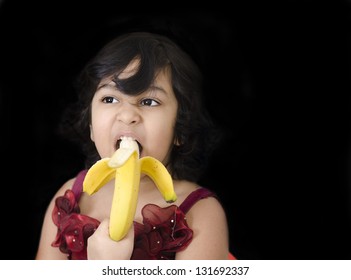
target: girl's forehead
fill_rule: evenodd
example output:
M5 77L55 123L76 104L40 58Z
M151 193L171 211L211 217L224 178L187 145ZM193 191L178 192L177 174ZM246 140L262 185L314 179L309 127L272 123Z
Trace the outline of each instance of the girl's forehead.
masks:
M138 58L134 58L127 66L124 70L123 69L119 75L120 80L121 79L124 79L128 78L133 75L138 71L140 63L140 59Z
M156 88L160 88L164 89L164 91L168 92L172 92L172 76L170 67L167 66L158 70L155 74L155 76L149 87ZM126 68L126 69L122 71L118 77L119 78L123 80L128 78L133 75L137 72L138 63L140 63L138 61L134 61L129 64ZM112 75L102 79L99 83L97 87L97 90L101 89L102 87L106 88L111 87L111 88L115 88L116 84L114 75Z

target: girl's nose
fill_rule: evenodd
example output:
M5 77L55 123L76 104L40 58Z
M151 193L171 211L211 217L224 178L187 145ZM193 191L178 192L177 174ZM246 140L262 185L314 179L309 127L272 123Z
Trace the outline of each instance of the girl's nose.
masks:
M138 109L135 105L127 103L124 103L119 109L117 115L117 120L127 125L135 124L139 122L140 120L140 115Z

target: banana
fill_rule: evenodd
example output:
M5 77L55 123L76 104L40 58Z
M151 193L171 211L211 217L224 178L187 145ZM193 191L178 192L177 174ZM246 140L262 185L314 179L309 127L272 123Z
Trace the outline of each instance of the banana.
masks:
M148 175L154 182L156 186L162 195L165 201L169 203L176 201L177 197L173 189L173 181L166 168L161 162L154 158L149 156L147 156L140 159L141 169L141 173Z
M83 191L90 195L95 193L109 181L115 178L115 184L110 215L109 233L111 238L116 241L122 240L132 225L136 211L139 189L141 172L151 178L165 200L169 203L176 201L177 196L174 190L172 178L165 166L158 160L150 156L139 158L139 150L137 142L130 137L122 137L119 149L118 148L111 158L104 158L96 162L88 171L83 183Z

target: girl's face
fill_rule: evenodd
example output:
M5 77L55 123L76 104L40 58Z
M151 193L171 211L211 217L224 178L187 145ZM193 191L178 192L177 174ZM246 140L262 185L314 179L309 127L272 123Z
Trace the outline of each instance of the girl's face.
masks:
M174 129L176 118L178 104L171 85L171 73L166 69L159 72L153 84L148 90L137 96L129 96L117 90L114 82L110 79L102 80L93 98L91 108L91 138L94 142L101 158L111 157L118 147L118 140L123 136L129 136L137 140L141 146L140 157L147 156L151 156L156 158L165 164L167 163L170 149L174 143ZM135 73L135 69L138 65L138 61L134 61L121 73L120 78L126 78Z

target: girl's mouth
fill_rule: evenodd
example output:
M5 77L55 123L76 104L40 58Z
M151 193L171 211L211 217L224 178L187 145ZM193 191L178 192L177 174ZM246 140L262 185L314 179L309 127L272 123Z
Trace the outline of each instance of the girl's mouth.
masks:
M140 156L143 149L141 144L136 140L135 141L137 142L139 149L139 154ZM118 139L116 145L116 150L120 148L120 144L122 140L120 139Z

